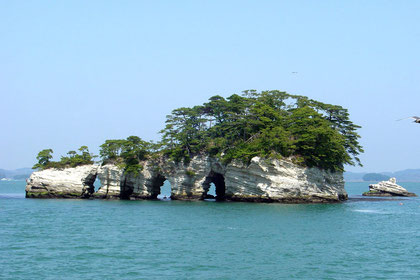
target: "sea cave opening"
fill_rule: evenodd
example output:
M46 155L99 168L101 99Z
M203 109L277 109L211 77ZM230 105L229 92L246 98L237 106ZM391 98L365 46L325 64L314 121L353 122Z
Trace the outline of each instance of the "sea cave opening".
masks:
M224 177L222 174L218 173L212 171L206 178L205 182L203 184L204 191L202 199L205 200L225 201L225 195L226 189Z
M152 181L152 197L153 199L164 200L170 200L171 198L171 185L169 181L165 178L165 176L158 174Z
M207 190L206 198L204 199L208 200L215 199L216 195L216 188L214 183L210 183L210 186L208 192Z
M169 181L167 180L165 180L160 188L160 193L157 197L157 199L162 200L170 200L171 198L171 185Z
M94 190L94 192L96 192L100 189L102 185L101 186L101 182L97 176L93 184Z
M90 197L91 194L94 193L95 189L94 185L97 177L97 176L96 172L95 174L88 174L82 181L83 185L85 186L85 190L83 192L82 196L86 198Z

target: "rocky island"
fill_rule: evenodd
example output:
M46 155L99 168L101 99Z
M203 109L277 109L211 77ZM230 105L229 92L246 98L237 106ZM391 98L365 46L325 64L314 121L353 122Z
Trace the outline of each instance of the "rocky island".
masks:
M364 193L363 192L363 196L387 196L385 197L394 196L401 196L410 197L417 196L416 194L408 192L406 189L396 183L396 178L391 178L387 181L382 181L377 184L373 184L369 185L369 191Z
M208 103L190 108L178 108L167 117L166 126L162 131L162 140L158 143L147 142L136 136L118 140L106 140L100 148L101 161L95 163L91 154L85 145L77 151L71 151L59 161L52 161L52 149L45 149L38 154L36 169L27 181L26 198L91 198L114 199L156 199L164 182L168 180L171 186L171 200L202 200L207 197L211 182L216 186L216 200L264 202L305 203L339 202L347 199L343 178L343 164L359 164L358 154L363 151L358 142L357 126L349 121L347 110L340 106L326 104L301 96L292 95L278 91L245 91L243 95L233 95L226 99L219 96L212 96ZM100 180L100 187L96 192L94 185L95 180Z
M142 162L144 167L137 175L133 175L114 165L108 164L102 166L96 165L84 165L73 168L57 169L50 169L34 172L29 179L26 188L26 196L33 198L87 198L91 197L102 198L143 199L156 199L165 180L169 181L171 185L171 199L188 200L200 200L205 198L210 187L210 183L214 183L216 191L216 200L243 201L301 203L308 202L331 202L344 200L348 197L344 187L344 182L341 173L322 170L315 168L305 168L286 160L266 160L256 157L252 159L250 165L237 162L222 165L218 159L196 156L187 165L170 161ZM95 193L93 184L96 178L100 180L101 186Z

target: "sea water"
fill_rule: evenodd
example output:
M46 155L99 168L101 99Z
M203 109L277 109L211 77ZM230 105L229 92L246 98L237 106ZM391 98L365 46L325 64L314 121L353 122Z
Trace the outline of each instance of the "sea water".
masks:
M24 199L25 181L0 181L0 279L337 279L420 279L420 198L383 199L375 200L362 198L360 194L368 189L368 183L347 183L346 188L351 198L348 202L335 204L298 205L229 202L139 201L70 200L60 199ZM420 183L400 183L411 192L420 193Z

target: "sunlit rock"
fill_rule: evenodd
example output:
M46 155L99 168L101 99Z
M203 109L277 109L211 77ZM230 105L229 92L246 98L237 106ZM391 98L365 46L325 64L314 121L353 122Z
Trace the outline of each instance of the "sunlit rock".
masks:
M296 203L303 202L333 202L347 199L348 196L344 188L344 184L343 177L341 172L332 172L316 168L308 168L297 165L288 160L268 159L262 159L258 157L254 157L249 165L237 162L227 165L225 169L226 197L231 200L250 201L264 201L268 202L272 201Z
M369 191L362 194L365 196L406 196L408 197L417 196L416 194L408 192L406 189L396 183L396 178L391 178L387 181L382 181L377 184L373 184L369 185Z
M216 195L215 200L267 202L302 203L335 202L347 199L342 172L333 172L316 168L309 168L298 165L287 159L263 159L255 156L248 165L238 160L224 165L217 159L202 155L194 157L188 162L175 162L164 157L141 162L142 168L135 172L127 173L118 166L111 164L100 166L87 166L62 170L50 169L33 173L27 187L30 194L35 190L45 193L44 197L85 197L131 199L156 199L164 182L169 181L171 188L171 199L180 200L200 200L209 198L208 192L212 183L215 185ZM93 183L97 177L100 181L101 185L98 191L93 193ZM27 197L36 197L28 194ZM61 193L61 196L54 194Z
M33 172L27 181L26 190L26 197L35 198L85 198L90 196L94 191L94 187L93 185L95 181L98 167L97 165L84 165L73 168L57 169L54 168Z
M106 164L99 167L97 171L97 177L99 180L101 185L97 192L94 193L94 196L100 198L119 198L121 190L121 180L124 172L121 168L113 164Z

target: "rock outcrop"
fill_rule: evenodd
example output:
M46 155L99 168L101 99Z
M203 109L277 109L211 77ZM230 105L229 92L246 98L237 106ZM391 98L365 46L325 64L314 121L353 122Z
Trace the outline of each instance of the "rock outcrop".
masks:
M97 174L98 166L92 165L85 165L73 168L57 169L45 169L47 170L33 172L27 181L26 192L26 197L35 198L39 197L46 198L88 198L94 193L94 184Z
M117 166L112 164L108 164L98 167L97 172L97 177L99 180L101 185L97 191L93 195L98 198L119 198L121 190L121 182L123 174L123 170Z
M299 166L287 160L266 160L255 157L248 166L238 162L228 165L225 171L226 190L226 194L230 200L249 201L262 201L295 202L319 202L338 201L347 199L347 194L344 188L344 183L342 173L335 173L315 168L307 168Z
M416 194L408 192L406 189L396 183L396 178L391 178L387 181L382 181L377 184L373 184L369 185L369 191L364 193L363 192L363 196L404 196L408 197L417 196Z
M205 156L196 156L187 163L176 163L165 158L161 158L142 162L143 168L136 173L127 174L115 165L109 164L101 166L91 165L61 170L51 169L34 172L28 181L27 190L27 197L86 197L132 199L156 199L164 182L169 181L171 188L171 199L180 200L201 200L207 198L211 182L216 186L216 200L267 202L302 203L337 202L347 199L342 173L328 171L317 168L308 168L297 165L286 159L263 159L255 156L248 165L238 161L224 165L217 159ZM101 181L101 186L97 192L93 192L93 183L97 177Z

